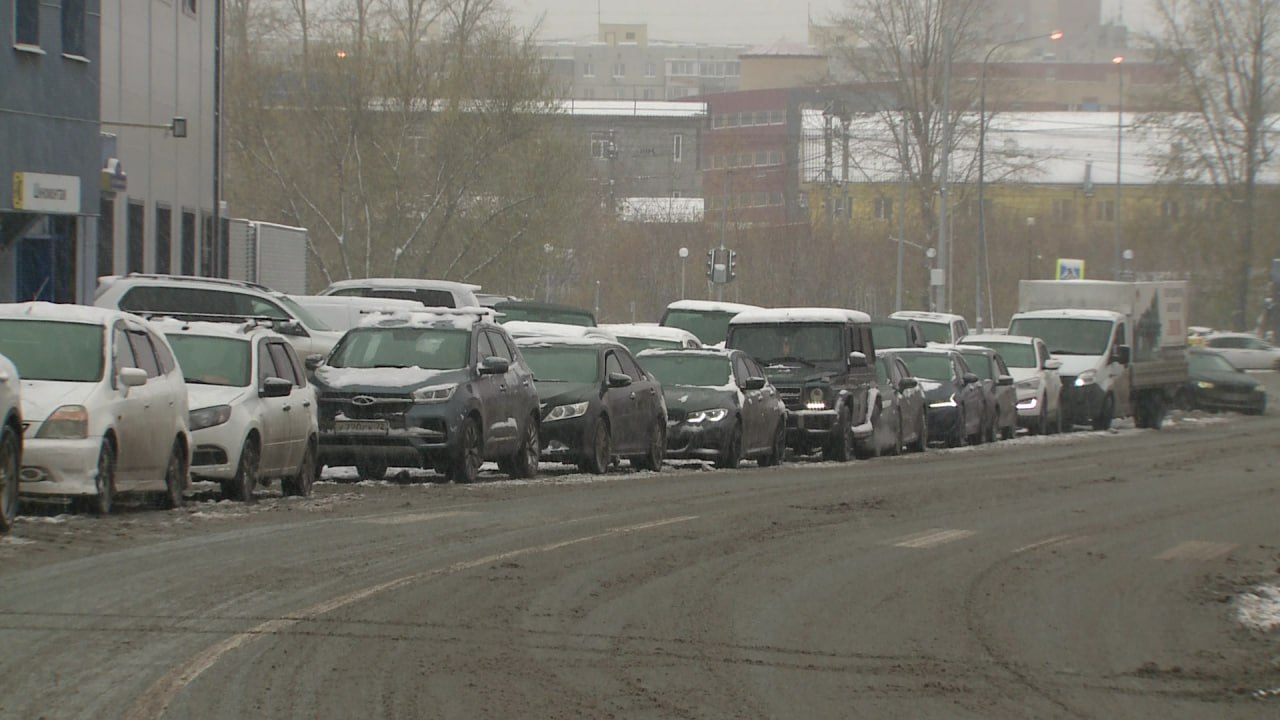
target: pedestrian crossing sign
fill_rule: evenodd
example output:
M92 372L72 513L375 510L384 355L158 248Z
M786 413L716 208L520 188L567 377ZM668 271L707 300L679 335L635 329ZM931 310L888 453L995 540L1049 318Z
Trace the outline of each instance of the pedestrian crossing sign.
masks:
M1056 279L1061 280L1081 280L1085 278L1085 261L1081 259L1059 258L1056 264Z

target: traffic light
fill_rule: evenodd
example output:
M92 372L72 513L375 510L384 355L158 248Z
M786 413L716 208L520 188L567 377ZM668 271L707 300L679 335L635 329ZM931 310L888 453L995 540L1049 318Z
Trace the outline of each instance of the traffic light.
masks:
M730 249L728 252L728 259L727 278L732 281L736 276L736 251Z
M709 279L714 277L716 254L716 249L709 249L707 252L707 265L706 274Z

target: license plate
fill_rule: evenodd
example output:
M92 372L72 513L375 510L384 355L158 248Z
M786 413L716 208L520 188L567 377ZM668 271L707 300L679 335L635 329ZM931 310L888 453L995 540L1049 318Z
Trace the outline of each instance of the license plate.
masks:
M389 431L389 424L384 420L335 420L335 431L345 433L357 434L386 435Z

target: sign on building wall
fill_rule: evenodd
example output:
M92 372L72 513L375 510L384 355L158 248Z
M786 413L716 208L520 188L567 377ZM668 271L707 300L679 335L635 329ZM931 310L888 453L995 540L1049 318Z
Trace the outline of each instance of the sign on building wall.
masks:
M14 173L13 184L13 209L31 212L69 214L79 214L81 207L80 188L81 180L79 176L58 175L18 171Z
M1085 279L1085 261L1081 259L1059 258L1056 265L1056 279L1061 280L1081 280Z

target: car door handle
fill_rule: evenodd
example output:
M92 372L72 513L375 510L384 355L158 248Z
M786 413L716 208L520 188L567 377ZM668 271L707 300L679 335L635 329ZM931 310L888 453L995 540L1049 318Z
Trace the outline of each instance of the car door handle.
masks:
M287 412L291 411L291 406L287 405L286 405L281 409L285 412Z
M630 398L633 399L633 400L637 398L637 396L635 392L631 392L630 394Z
M311 406L311 402L309 401L304 401L301 405L305 408L310 408Z

